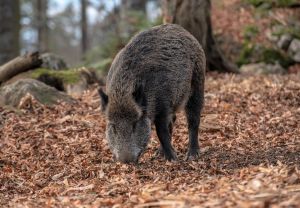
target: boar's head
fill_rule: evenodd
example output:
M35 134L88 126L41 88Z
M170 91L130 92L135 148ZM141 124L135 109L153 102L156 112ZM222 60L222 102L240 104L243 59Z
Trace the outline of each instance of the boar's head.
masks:
M101 100L101 106L106 115L107 120L106 133L106 138L108 142L110 149L114 156L115 160L125 163L137 163L139 158L146 148L150 136L151 128L151 123L145 112L146 102L141 89L139 88L133 93L129 96L123 97L119 95L114 95L113 93L106 95L100 88L99 92Z

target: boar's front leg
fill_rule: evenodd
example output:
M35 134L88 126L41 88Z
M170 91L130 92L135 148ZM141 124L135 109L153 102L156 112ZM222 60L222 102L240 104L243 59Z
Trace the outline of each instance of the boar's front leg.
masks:
M169 128L170 138L171 140L173 130L173 126L176 120L176 114L173 114L172 119L170 119L168 127ZM164 156L164 153L162 145L160 145L159 149L157 151L156 155L159 156Z
M156 129L157 135L160 141L162 149L162 151L164 154L166 159L170 161L171 160L176 160L177 158L173 148L171 144L171 135L170 122L165 114L160 114L155 118L154 122Z

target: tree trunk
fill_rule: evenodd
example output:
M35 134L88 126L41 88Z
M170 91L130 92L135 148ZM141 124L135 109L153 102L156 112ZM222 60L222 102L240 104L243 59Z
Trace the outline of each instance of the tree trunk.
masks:
M47 12L48 4L48 0L37 0L36 9L36 20L37 26L36 24L37 29L38 39L37 47L39 52L45 52L49 50L48 32L48 19Z
M171 23L178 24L182 26L187 30L200 42L204 49L206 55L207 61L207 65L209 70L213 70L221 72L230 72L237 73L238 71L237 67L226 59L221 52L217 44L213 35L212 29L211 16L211 4L210 0L165 0L164 9L164 20Z
M81 46L82 56L83 58L88 48L88 32L87 15L87 0L81 0Z
M0 67L0 84L7 81L8 80L18 74L38 67L42 64L42 60L40 59L38 51L34 53L29 53L22 56L19 56L13 59Z
M20 5L19 0L1 0L0 3L0 65L15 57L19 55L20 47L19 37L20 29Z

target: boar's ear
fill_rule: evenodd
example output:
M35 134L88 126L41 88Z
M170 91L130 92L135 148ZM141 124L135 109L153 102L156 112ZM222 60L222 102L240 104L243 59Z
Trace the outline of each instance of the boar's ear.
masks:
M144 92L144 87L141 83L140 85L137 85L134 92L132 93L134 94L132 94L136 102L140 107L145 108L147 103L146 102L146 98Z
M102 89L101 87L99 90L98 88L99 96L100 94L101 106L101 110L104 111L105 111L106 108L109 100L107 95L106 95Z

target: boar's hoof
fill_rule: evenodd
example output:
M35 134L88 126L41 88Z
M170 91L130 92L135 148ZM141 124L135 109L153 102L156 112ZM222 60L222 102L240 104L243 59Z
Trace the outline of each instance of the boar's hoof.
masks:
M173 151L169 151L171 152L164 152L164 153L166 160L171 161L176 161L177 159L176 153Z
M164 152L163 148L162 147L161 145L155 152L154 154L154 158L164 158L169 161L176 160L177 160L177 158L176 154L173 150L171 151L169 152L171 153Z
M187 160L194 160L199 159L200 155L200 149L189 149L186 159Z

